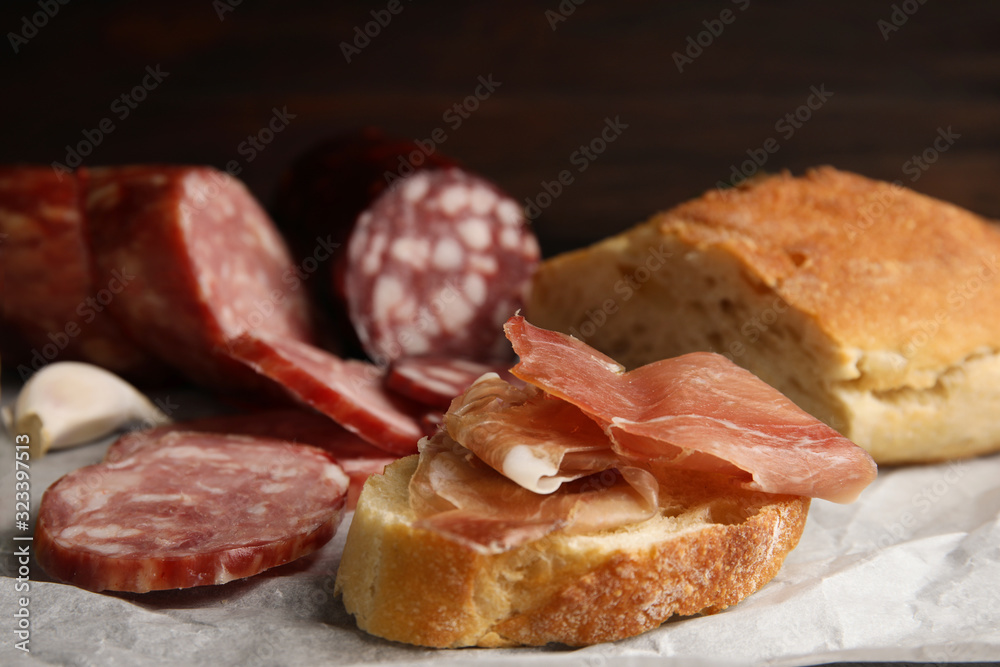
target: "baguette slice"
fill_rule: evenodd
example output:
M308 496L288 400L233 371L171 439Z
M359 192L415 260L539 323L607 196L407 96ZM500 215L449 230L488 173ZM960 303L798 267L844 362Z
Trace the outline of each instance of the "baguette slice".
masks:
M572 334L630 368L700 350L720 352L774 386L800 406L870 452L878 464L937 461L1000 450L1000 268L1000 228L977 215L902 187L822 166L796 178L786 173L756 180L734 190L714 190L595 245L548 259L536 274L526 316L538 326Z
M412 527L415 517L409 505L408 486L417 464L417 455L397 461L365 484L349 531L335 586L361 630L391 640L433 647L540 645L555 643L577 646L622 639L654 628L675 614L715 613L755 592L776 574L787 553L797 544L805 524L810 499L746 491L707 475L680 473L661 489L661 513L645 522L595 534L571 535L556 533L501 553L485 554L451 541L437 533Z

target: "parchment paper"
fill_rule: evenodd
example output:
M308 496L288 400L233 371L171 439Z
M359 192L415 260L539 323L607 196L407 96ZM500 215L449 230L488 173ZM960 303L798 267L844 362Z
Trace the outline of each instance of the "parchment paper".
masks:
M805 665L854 660L951 662L1000 659L1000 456L937 465L881 470L878 480L851 506L814 501L803 537L775 579L745 601L717 615L672 620L655 630L628 640L584 648L428 650L384 641L359 631L332 590L349 516L332 542L315 555L248 579L221 586L145 594L96 594L51 581L32 560L28 593L16 591L15 533L14 506L13 446L9 434L0 435L0 503L2 564L0 568L0 664L53 664L127 666L190 664L254 666L258 665L453 664L512 665L663 665L669 656L671 665ZM31 461L33 516L45 488L64 473L100 460L110 439ZM29 596L30 654L15 648L18 597ZM197 394L174 398L180 419L215 409ZM14 387L3 387L3 402L12 400Z

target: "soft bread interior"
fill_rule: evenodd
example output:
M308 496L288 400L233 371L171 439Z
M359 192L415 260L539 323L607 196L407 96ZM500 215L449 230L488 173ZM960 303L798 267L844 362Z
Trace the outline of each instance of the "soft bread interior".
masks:
M414 529L407 489L418 459L415 455L398 461L367 481L350 528L336 584L347 609L366 632L397 641L441 647L561 643L579 645L625 638L656 626L672 615L717 611L735 603L770 580L801 534L809 504L808 499L745 491L710 476L677 473L663 489L662 512L646 522L594 534L568 536L557 533L500 554L479 554L428 530Z
M795 403L866 449L878 463L929 461L981 454L1000 447L1000 423L991 417L1000 404L1000 354L989 348L948 365L914 371L899 352L842 346L824 331L823 321L784 302L775 285L767 285L722 244L698 244L661 231L659 225L647 223L590 247L549 259L537 272L526 315L535 325L574 335L630 368L693 351L708 350L726 355L787 395Z

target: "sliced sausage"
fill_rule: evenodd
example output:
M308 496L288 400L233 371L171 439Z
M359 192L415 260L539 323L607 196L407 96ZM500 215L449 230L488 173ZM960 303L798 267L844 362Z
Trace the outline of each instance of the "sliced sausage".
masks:
M38 562L54 578L94 591L107 590L141 592L216 584L247 577L317 550L332 537L342 517L348 486L346 475L325 452L305 446L241 436L177 432L167 434L161 446L145 448L120 461L89 466L64 476L44 493L34 540Z
M347 509L353 509L362 486L370 474L381 473L385 466L397 458L363 440L358 436L340 426L327 416L303 409L291 408L263 411L251 414L224 415L171 424L143 431L136 431L122 436L110 446L105 455L104 462L111 463L120 461L143 448L162 445L169 442L163 436L176 431L228 434L268 438L317 447L331 454L350 479Z
M394 391L428 406L444 410L448 408L455 397L460 395L482 375L491 372L498 373L505 381L522 384L508 372L510 364L486 364L467 360L442 357L405 357L395 361L390 368L386 378L386 385Z
M85 173L87 225L98 268L108 272L115 270L127 276L128 283L108 306L121 325L164 360L196 382L214 388L236 390L256 388L256 376L229 358L224 349L226 339L249 330L301 341L311 341L313 337L306 295L289 282L294 269L290 253L269 218L240 182L221 172L205 167L133 166L89 170Z
M521 307L530 279L539 260L539 245L518 204L488 182L456 168L420 172L397 183L360 216L347 246L346 296L350 318L369 357L380 365L399 357L428 355L449 356L480 361L508 360L511 348L504 338L501 325Z
M0 167L0 249L3 271L2 312L5 361L16 365L22 380L51 361L78 360L98 365L134 381L154 380L163 377L165 369L122 331L106 308L127 281L115 267L96 272L86 243L79 184L75 175L58 173L48 167ZM20 348L11 346L20 341Z
M398 455L416 453L417 440L423 435L418 419L424 408L410 401L387 391L383 384L383 374L377 367L366 362L342 359L319 348L290 339L267 338L258 335L244 334L230 342L230 355L284 388L294 398L328 416L344 427L380 449Z
M343 289L345 265L343 258L347 241L358 217L392 183L419 170L455 166L455 161L436 150L429 152L410 140L389 136L375 127L366 127L324 141L297 159L282 177L276 194L274 210L275 220L291 246L299 270L298 276L323 305L328 317L321 323L330 329L346 354L359 355L361 351L347 317Z

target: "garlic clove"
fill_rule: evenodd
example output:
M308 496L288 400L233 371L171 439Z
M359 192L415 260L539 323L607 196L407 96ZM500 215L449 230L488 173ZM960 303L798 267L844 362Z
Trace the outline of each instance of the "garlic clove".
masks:
M114 374L96 366L80 362L56 362L46 366L34 374L26 383L17 397L12 412L3 416L8 428L14 434L25 434L29 436L29 450L32 457L41 457L50 449L58 449L86 443L110 434L131 424L144 423L150 426L170 423L169 418L133 386Z

